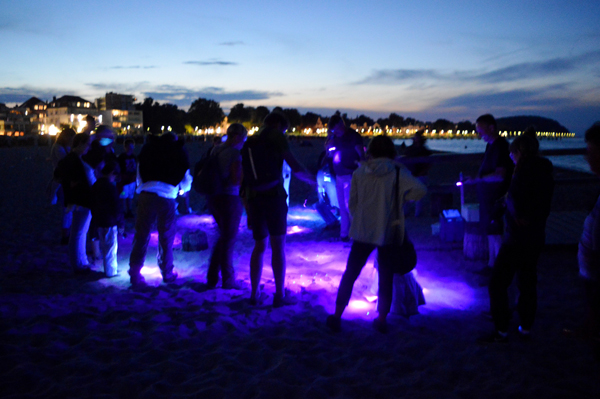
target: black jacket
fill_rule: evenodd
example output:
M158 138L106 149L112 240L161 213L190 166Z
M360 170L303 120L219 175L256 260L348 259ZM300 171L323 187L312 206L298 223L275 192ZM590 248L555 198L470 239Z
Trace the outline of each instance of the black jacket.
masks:
M508 238L516 242L536 244L544 244L546 220L550 212L551 201L554 189L553 166L548 159L537 156L521 160L516 167L509 188L506 202L507 208L506 216Z
M97 227L107 227L118 226L120 227L124 225L124 218L119 193L115 185L109 181L106 177L100 177L91 188L92 200L92 204L91 208L93 224Z
M54 172L54 178L59 181L63 188L65 201L65 205L77 205L85 207L89 209L91 206L91 186L88 180L83 162L77 154L71 152L64 157L58 164Z
M167 134L157 138L152 136L148 137L148 142L143 146L138 158L139 172L143 183L151 181L160 181L176 187L182 181L189 167L188 155L186 151L183 147L184 143L181 141L174 141L171 135Z

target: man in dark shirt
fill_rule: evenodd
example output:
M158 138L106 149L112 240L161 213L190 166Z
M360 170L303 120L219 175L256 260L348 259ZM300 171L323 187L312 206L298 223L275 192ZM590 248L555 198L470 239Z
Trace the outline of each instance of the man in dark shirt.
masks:
M178 275L173 266L173 245L176 229L176 198L179 191L188 192L191 187L192 179L189 169L188 155L183 142L177 140L177 136L167 132L158 138L151 137L143 147L138 158L139 166L139 177L141 184L138 188L139 198L135 226L135 234L129 262L129 269L130 281L133 288L143 288L147 285L141 271L144 263L152 229L155 223L158 231L158 246L157 261L165 284L175 281Z
M261 277L263 265L263 259L267 246L267 238L269 240L272 252L271 264L275 282L276 290L273 300L273 307L279 307L292 303L291 299L286 297L284 292L286 264L285 251L285 240L287 229L287 195L283 185L282 168L284 160L288 163L296 177L310 184L315 186L315 179L296 159L290 150L285 134L289 124L284 115L277 112L271 112L265 119L262 127L257 134L269 149L274 152L273 157L278 161L271 176L276 176L276 180L271 183L261 184L251 184L252 170L248 173L244 167L244 181L242 185L242 194L246 199L246 208L248 219L248 226L253 231L254 246L250 261L250 273L252 289L250 299L251 304L256 304L260 301L258 289ZM249 144L253 141L249 139L242 151L242 165L250 165L259 169L252 158L252 149Z
M486 114L479 117L476 121L476 130L479 136L487 143L483 161L475 179L472 179L468 182L477 184L477 192L479 203L479 216L481 232L488 236L488 247L489 251L488 268L484 268L481 273L490 274L502 242L504 209L502 200L508 189L514 166L510 156L509 145L506 139L499 135L495 118L490 114Z
M351 221L351 217L348 210L348 201L350 193L350 186L353 172L359 167L358 162L365 159L364 152L364 146L362 138L356 130L346 127L344 121L339 114L334 114L329 121L329 137L325 144L327 155L333 159L333 170L336 180L336 188L341 220L340 236L342 241L349 241L348 235Z

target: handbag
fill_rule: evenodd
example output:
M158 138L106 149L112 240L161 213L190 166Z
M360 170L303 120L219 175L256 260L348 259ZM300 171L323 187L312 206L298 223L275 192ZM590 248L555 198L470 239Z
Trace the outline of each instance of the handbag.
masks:
M393 273L403 275L408 273L416 267L417 261L417 255L414 245L408 237L405 229L404 239L402 243L398 243L398 228L395 226L393 244L383 246L378 249L378 259L380 264L382 263L393 270ZM401 210L400 208L399 191L399 167L396 167L396 180L394 188L396 221L399 219Z

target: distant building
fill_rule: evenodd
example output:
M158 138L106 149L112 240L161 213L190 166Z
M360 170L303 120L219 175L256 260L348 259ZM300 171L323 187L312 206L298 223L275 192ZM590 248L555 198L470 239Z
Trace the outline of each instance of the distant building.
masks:
M56 99L56 97L48 104L46 117L44 119L42 134L56 135L60 131L62 126L71 126L79 132L87 125L85 119L86 115L98 116L98 112L96 108L95 104L80 97L67 95Z
M25 130L25 135L38 135L42 133L45 121L48 104L36 97L31 97L31 98L16 108L20 110L25 118L28 119L28 125Z
M143 126L143 112L139 110L135 110L135 97L131 95L126 95L109 92L103 97L96 99L96 104L100 114L99 120L100 124L111 127L115 131L122 134L138 134L142 132Z
M32 116L27 109L19 107L11 108L8 107L4 104L0 104L0 136L11 136L18 137L31 134L32 129L30 120Z

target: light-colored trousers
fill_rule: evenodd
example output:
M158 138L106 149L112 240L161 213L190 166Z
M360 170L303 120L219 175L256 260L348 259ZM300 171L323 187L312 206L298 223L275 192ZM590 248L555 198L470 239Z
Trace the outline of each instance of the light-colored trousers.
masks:
M89 266L86 250L86 240L91 220L91 210L82 206L77 205L73 206L72 217L71 230L69 238L68 249L69 261L74 271L84 268Z
M103 260L104 271L107 277L112 277L118 274L117 256L118 244L118 230L117 226L107 227L100 227L96 230L98 231L100 248L102 254Z
M340 215L340 237L347 237L349 233L349 230L351 222L351 217L348 208L348 204L349 200L352 175L337 175L336 178L336 190L339 207Z

